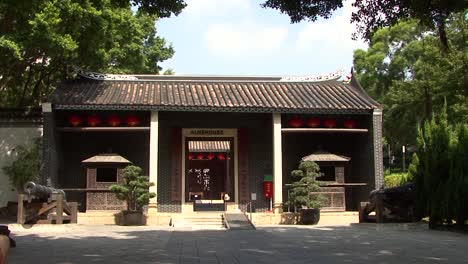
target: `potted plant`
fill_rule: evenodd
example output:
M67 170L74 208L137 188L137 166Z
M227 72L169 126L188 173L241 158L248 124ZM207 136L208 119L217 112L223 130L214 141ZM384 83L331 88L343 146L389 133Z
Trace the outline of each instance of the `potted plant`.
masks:
M118 199L126 201L127 206L127 210L122 211L122 225L144 225L144 217L142 209L143 206L148 204L150 199L156 197L155 193L149 191L149 187L154 185L154 183L150 182L147 176L141 176L142 169L138 166L130 165L123 169L123 183L111 185L109 188L115 194Z
M320 208L321 208L325 198L321 195L313 192L318 192L320 187L316 179L316 178L321 176L318 165L312 161L301 161L297 170L293 170L291 174L294 178L298 178L298 180L292 183L288 203L293 206L300 209L299 222L303 224L317 224L320 218Z

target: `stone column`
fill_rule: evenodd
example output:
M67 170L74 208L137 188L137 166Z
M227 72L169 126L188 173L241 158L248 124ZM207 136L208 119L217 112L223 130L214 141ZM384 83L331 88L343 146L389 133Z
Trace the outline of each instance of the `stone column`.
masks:
M382 133L382 109L375 109L373 113L372 122L372 129L373 147L374 165L375 185L375 189L378 189L383 186L384 182L383 161Z
M273 113L273 181L274 185L273 204L273 209L274 213L281 213L282 211L283 198L282 195L283 188L282 179L282 148L281 117L281 113Z
M155 186L150 187L150 191L157 194L158 174L158 138L159 122L159 118L158 111L151 111L150 130L150 152L149 177L149 181L155 183ZM157 197L151 199L148 208L148 213L153 214L157 212Z

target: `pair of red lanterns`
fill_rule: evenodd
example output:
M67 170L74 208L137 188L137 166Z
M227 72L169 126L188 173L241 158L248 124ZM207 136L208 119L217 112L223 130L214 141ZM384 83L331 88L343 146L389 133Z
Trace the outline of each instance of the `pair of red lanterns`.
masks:
M313 117L309 118L305 121L301 118L298 116L294 116L288 120L288 124L290 127L297 128L303 127L305 123L305 125L310 128L316 128L322 126L326 128L333 128L337 126L337 122L336 119L330 118L326 118L322 121L321 119L317 117ZM357 123L355 120L349 119L345 119L343 122L343 127L348 128L355 128L357 127Z
M193 153L189 153L188 155L188 159L191 160L212 160L216 158L219 160L224 160L226 159L226 155L223 153L219 153L216 155L212 153L207 153L209 154L203 153L196 153L198 154Z
M88 126L93 127L99 126L103 121L102 121L101 117L98 116L93 114L86 117L86 118L76 115L71 116L68 118L68 122L74 127L78 127L79 126L85 122ZM116 115L111 115L107 117L106 122L109 126L115 127L119 126L122 122L122 118ZM127 126L132 126L130 127L136 126L140 124L140 120L137 116L130 115L125 118L125 122Z

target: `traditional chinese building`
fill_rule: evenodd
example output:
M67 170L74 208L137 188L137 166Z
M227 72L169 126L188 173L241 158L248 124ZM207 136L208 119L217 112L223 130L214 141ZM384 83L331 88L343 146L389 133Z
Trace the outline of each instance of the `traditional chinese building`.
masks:
M60 188L68 189L68 199L80 202L82 211L86 211L87 177L82 161L102 153L115 153L141 168L156 185L153 191L158 194L149 207L150 214L192 212L197 200L226 200L225 210L245 210L250 201L254 212L264 212L270 210L270 200L264 197L263 182L266 175L273 175L272 206L275 213L286 210L287 190L286 185L292 181L290 171L296 168L301 158L319 151L347 157L346 165L340 166L340 181L334 179L335 173L327 174L328 179L341 188L346 198L342 208L355 211L360 201L366 200L370 190L380 187L383 183L381 136L382 130L382 112L379 104L370 98L354 79L347 83L340 81L337 75L315 77L285 77L180 76L127 75L120 76L80 72L79 78L59 84L48 103L43 105L44 123L45 168L43 181ZM109 170L102 170L106 175L96 175L97 179L116 179Z

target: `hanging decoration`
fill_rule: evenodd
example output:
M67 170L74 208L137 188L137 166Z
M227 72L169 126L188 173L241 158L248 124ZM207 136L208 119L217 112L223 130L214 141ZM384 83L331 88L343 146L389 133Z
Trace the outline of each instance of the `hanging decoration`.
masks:
M298 128L304 125L302 124L304 123L302 119L301 118L297 116L294 116L288 120L288 124L289 126L294 128Z
M209 160L213 160L215 156L213 153L209 153L207 156L208 161Z
M73 126L74 127L76 127L80 125L83 121L82 117L78 116L70 116L68 119L69 124Z
M107 120L107 122L110 126L114 127L119 126L121 122L121 118L115 115L110 115Z
M357 122L355 120L349 119L347 119L343 121L343 126L346 128L353 129L351 128L356 128L357 126Z
M201 160L205 159L204 158L204 154L203 153L199 153L196 155L196 159Z
M91 115L87 117L86 122L89 126L94 127L100 124L101 123L101 119L96 115Z
M225 160L226 158L225 154L224 153L221 153L217 154L217 159L220 160Z
M316 128L320 126L321 120L319 118L315 117L312 117L307 120L306 125L311 128Z
M327 128L334 128L336 125L336 120L331 118L328 118L324 120L323 125Z
M137 116L131 115L126 118L126 121L127 125L132 127L135 126L139 125L140 121L140 120Z
M193 153L189 153L188 155L188 159L191 160L195 159L194 158L194 154Z

